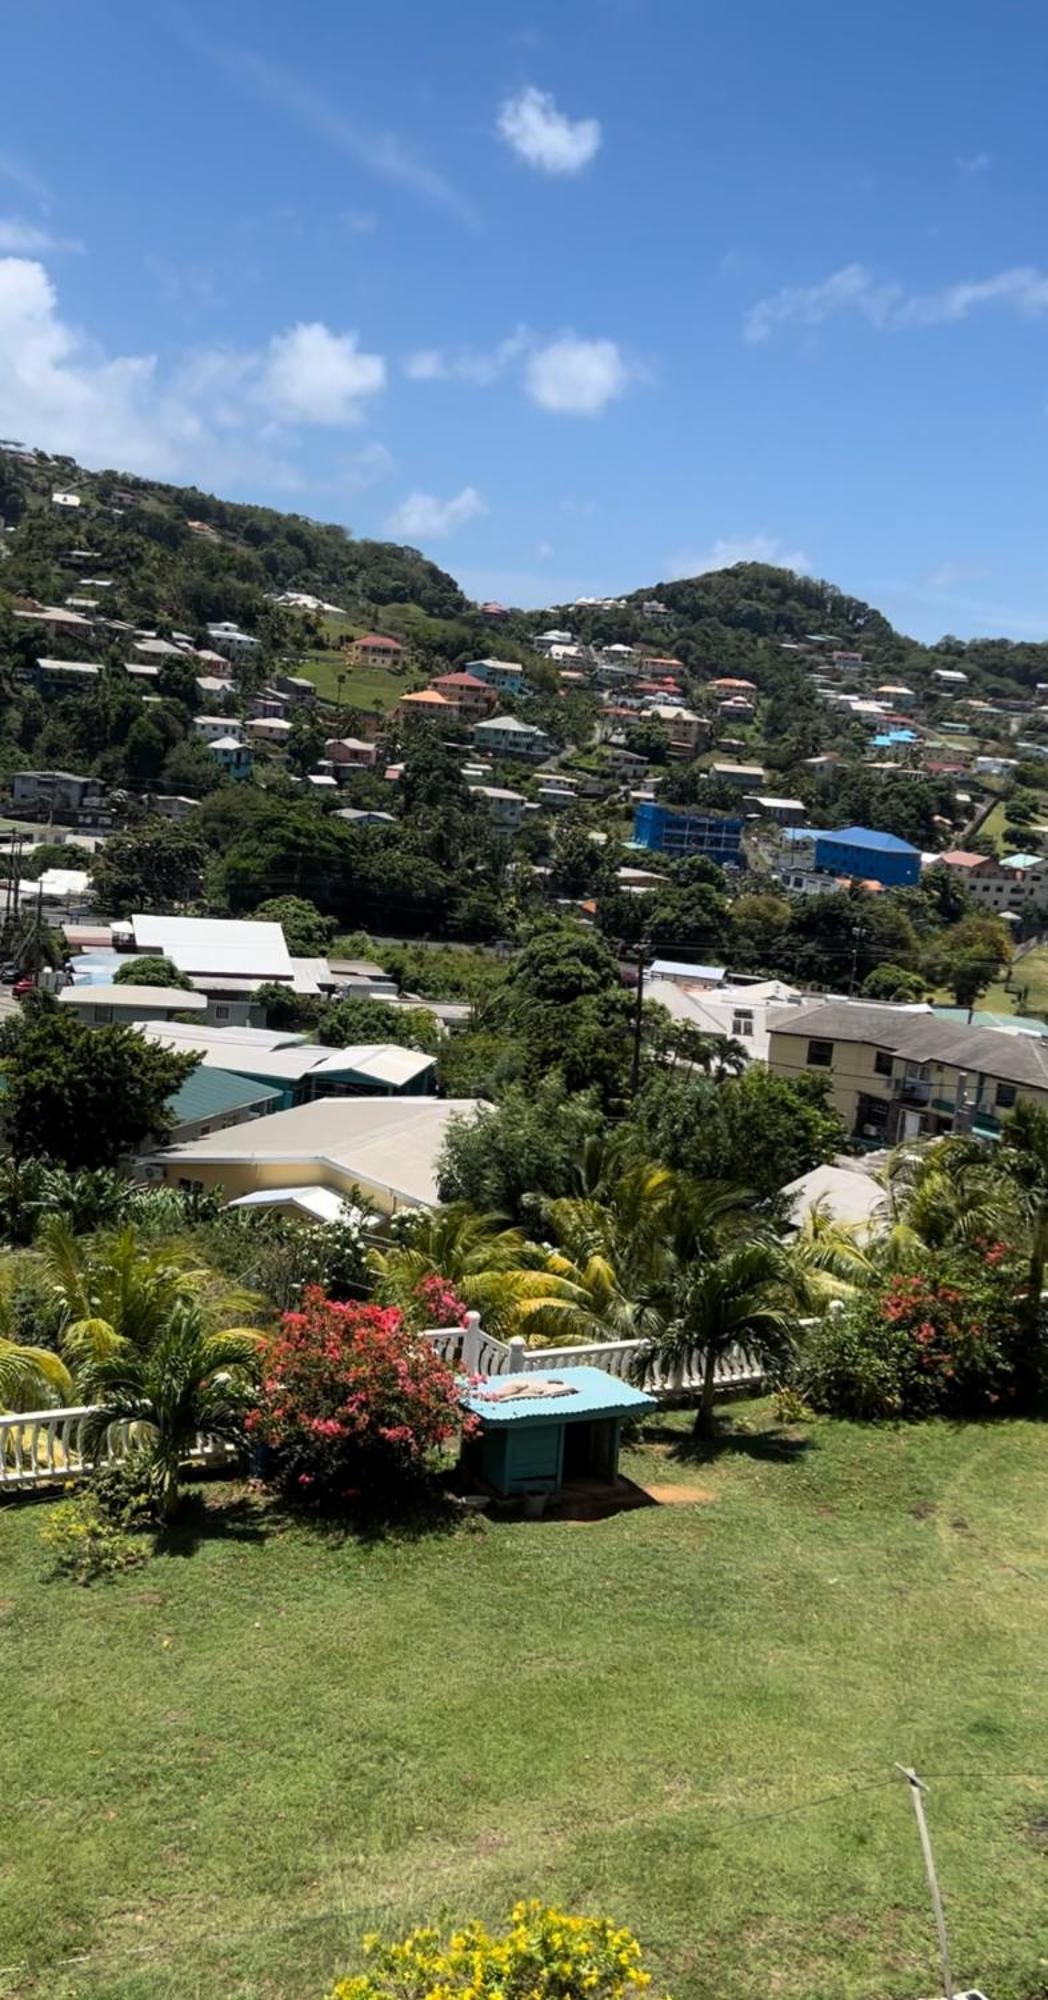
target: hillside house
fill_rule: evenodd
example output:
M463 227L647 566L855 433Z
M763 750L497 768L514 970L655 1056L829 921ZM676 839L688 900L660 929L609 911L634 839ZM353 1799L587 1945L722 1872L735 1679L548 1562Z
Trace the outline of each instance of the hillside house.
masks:
M272 749L285 750L292 734L292 724L285 719L277 717L251 717L243 725L245 733L255 744L268 744Z
M701 744L710 734L710 722L685 707L655 702L645 711L665 729L668 740L670 755L679 759L688 759L695 756Z
M866 881L876 881L883 887L915 886L920 880L921 856L918 849L896 836L867 828L850 827L845 829L819 832L815 844L815 868L820 871Z
M417 722L449 726L458 722L459 712L456 704L434 688L428 688L402 696L393 708L393 719L399 723Z
M251 635L244 632L231 621L219 621L208 625L207 630L211 645L215 651L232 660L250 657L259 649L259 641Z
M238 737L231 735L227 735L208 741L206 747L224 774L235 779L245 779L251 775L253 762L251 748Z
M344 737L328 739L324 745L324 756L335 767L336 775L343 775L354 769L369 769L375 765L377 758L376 744L360 738Z
M386 635L375 633L366 633L353 641L349 648L350 657L354 664L362 666L381 666L388 667L400 664L406 657L406 649L402 643Z
M99 779L60 771L20 771L13 774L11 780L11 795L14 806L46 807L50 810L79 811L101 796L104 789Z
M710 775L716 781L741 793L746 792L758 793L763 791L766 780L765 770L759 765L716 760L710 767Z
M92 689L100 678L102 669L98 663L64 660L39 656L30 675L31 683L42 696L65 695Z
M512 716L494 716L473 726L473 735L476 748L485 754L495 756L519 757L540 761L550 753L551 745L546 733L535 725L529 725Z
M934 857L929 865L947 868L961 879L974 902L981 908L1003 915L1048 908L1048 859L1030 854L1016 853L1001 860L954 848Z
M523 795L510 789L482 784L470 786L472 795L481 800L487 808L494 826L500 831L511 833L518 831L528 810L528 803Z
M931 678L938 688L947 690L966 685L968 681L968 676L964 671L957 669L936 668L932 670Z
M465 670L460 670L437 677L431 684L432 688L455 705L461 719L467 723L482 719L497 707L499 696L495 689L477 676Z
M239 725L234 726L228 714L221 715L197 714L193 719L193 730L206 744L236 733Z
M492 658L484 658L467 662L465 670L473 677L482 681L503 695L517 695L522 691L524 682L523 668L519 663Z

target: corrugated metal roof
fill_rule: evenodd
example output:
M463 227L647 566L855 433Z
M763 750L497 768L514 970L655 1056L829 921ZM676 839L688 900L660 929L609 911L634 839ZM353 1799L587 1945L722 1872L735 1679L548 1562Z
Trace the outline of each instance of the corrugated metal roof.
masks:
M175 918L135 912L132 919L136 950L166 955L186 974L228 973L262 979L293 977L290 957L280 924L242 920Z
M250 1106L278 1105L281 1093L259 1083L217 1068L199 1065L166 1102L176 1128L187 1123L194 1123Z
M655 1398L633 1385L595 1366L560 1368L552 1366L547 1374L526 1372L516 1376L503 1376L492 1382L486 1395L483 1389L471 1390L463 1399L465 1407L489 1425L516 1426L628 1413L633 1416L642 1410L655 1407ZM562 1386L563 1394L538 1396L533 1392L547 1382Z
M822 840L844 843L853 846L866 847L872 851L911 854L917 854L919 850L909 843L896 836L860 826L852 826L841 829L827 830L819 836Z

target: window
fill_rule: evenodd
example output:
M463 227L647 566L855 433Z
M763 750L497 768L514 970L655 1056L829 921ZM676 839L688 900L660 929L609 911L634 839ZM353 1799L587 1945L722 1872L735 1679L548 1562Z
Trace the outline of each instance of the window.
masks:
M215 1017L216 1021L223 1020L228 1020L230 1011L228 1005L216 1004L215 1011Z
M1001 1082L997 1084L995 1100L997 1108L1003 1110L1011 1109L1016 1104L1017 1087L1010 1083Z
M814 1039L808 1041L807 1058L807 1066L826 1068L832 1067L833 1053L833 1043L829 1040L820 1040Z
M754 1032L754 1025L752 1012L747 1011L733 1013L732 1033L733 1037L752 1037Z
M882 1076L891 1076L893 1068L893 1058L891 1052L879 1048L875 1053L874 1065L875 1073Z

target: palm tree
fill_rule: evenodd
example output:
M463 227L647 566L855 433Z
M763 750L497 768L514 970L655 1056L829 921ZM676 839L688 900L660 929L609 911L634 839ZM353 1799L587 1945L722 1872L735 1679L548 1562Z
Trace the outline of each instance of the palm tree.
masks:
M929 1256L963 1253L981 1240L994 1238L1008 1229L1015 1207L1005 1179L978 1143L965 1138L951 1137L935 1141L904 1144L893 1151L884 1170L887 1206L887 1227L879 1239L879 1259L889 1270L920 1269Z
M530 1242L522 1230L508 1226L502 1216L476 1213L463 1203L455 1202L417 1219L407 1243L373 1249L368 1256L379 1300L408 1312L416 1305L420 1286L431 1276L446 1279L467 1307L478 1312L485 1327L497 1338L506 1339L527 1327L534 1334L555 1332L566 1337L591 1336L594 1321L589 1302L568 1269L558 1269L550 1248ZM547 1307L543 1320L536 1316Z
M248 1326L216 1327L215 1320L230 1307L255 1304L248 1294L223 1291L213 1271L168 1247L144 1247L130 1228L102 1235L88 1245L79 1244L62 1221L51 1220L41 1233L42 1252L64 1305L63 1349L74 1367L79 1394L97 1407L85 1430L89 1445L96 1445L114 1422L130 1422L132 1439L143 1446L156 1472L160 1504L165 1515L177 1504L180 1465L198 1434L211 1434L224 1441L242 1436L247 1390L264 1336Z
M793 1349L796 1297L787 1253L777 1243L759 1237L737 1242L704 1261L680 1264L665 1293L665 1326L658 1346L663 1359L673 1362L697 1351L703 1355L703 1380L694 1425L694 1436L706 1435L712 1426L718 1364L737 1346L752 1354L767 1366L784 1363Z
M788 1242L787 1249L799 1295L808 1310L819 1313L835 1301L845 1302L874 1282L878 1268L876 1247L867 1224L836 1221L825 1202L817 1202L810 1207Z
M1045 1366L1043 1320L1043 1298L1048 1257L1048 1111L1022 1100L1008 1119L998 1161L1018 1217L1018 1235L1029 1261L1025 1308L1025 1326L1028 1370L1032 1385L1043 1377Z
M71 1402L74 1394L73 1380L61 1357L48 1348L20 1343L0 1334L0 1413L32 1410L52 1403Z
M146 1451L155 1477L159 1512L169 1519L179 1500L181 1468L200 1435L233 1445L240 1443L263 1336L251 1328L207 1332L197 1303L181 1298L168 1312L149 1342L141 1346L118 1336L108 1343L95 1338L93 1352L82 1368L81 1385L85 1397L97 1407L85 1427L89 1450L98 1444L114 1423L128 1423L131 1444Z
M257 1310L258 1301L245 1292L227 1287L210 1268L170 1245L145 1244L130 1227L102 1233L86 1243L75 1238L64 1219L51 1217L42 1225L39 1248L62 1305L64 1321L62 1345L75 1364L117 1339L145 1349L177 1305L188 1300L198 1302L209 1324L234 1314L245 1317Z

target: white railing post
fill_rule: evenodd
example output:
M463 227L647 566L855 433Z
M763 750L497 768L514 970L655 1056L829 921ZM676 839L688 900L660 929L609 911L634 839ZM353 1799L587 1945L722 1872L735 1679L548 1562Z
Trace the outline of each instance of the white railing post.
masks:
M482 1331L479 1313L471 1310L466 1313L465 1317L462 1344L462 1365L464 1372L472 1375L479 1373L480 1345Z
M527 1352L527 1345L523 1336L518 1334L511 1337L508 1344L509 1349L508 1372L520 1372L526 1368Z

